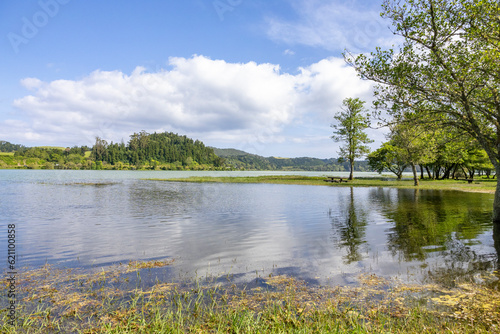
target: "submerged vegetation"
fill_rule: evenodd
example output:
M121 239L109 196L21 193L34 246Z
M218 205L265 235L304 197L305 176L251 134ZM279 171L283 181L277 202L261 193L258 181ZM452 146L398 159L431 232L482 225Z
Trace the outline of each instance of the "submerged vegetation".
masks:
M140 277L150 275L152 269L139 269L161 267L173 263L169 261L147 262L115 266L86 273L76 269L57 269L47 265L40 269L26 271L20 277L18 298L17 319L14 326L7 324L7 311L0 314L2 333L49 333L70 332L93 333L167 333L171 332L206 333L369 333L388 332L399 333L494 333L500 330L500 292L490 286L457 281L454 287L443 287L435 284L421 285L410 285L369 274L359 275L357 286L345 287L311 286L302 281L286 276L272 276L256 279L257 284L239 285L211 277L203 278L188 282L172 283L157 281L150 284L144 282ZM8 282L4 280L0 283L4 286ZM487 282L491 277L482 277Z

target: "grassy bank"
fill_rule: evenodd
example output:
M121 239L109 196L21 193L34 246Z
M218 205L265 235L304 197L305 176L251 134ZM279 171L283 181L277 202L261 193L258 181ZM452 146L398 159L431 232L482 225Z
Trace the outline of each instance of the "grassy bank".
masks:
M497 290L472 284L460 283L452 289L431 285L407 285L372 275L365 274L358 277L359 287L328 287L308 286L304 282L285 276L266 277L258 287L250 288L229 283L222 285L214 278L181 283L156 282L148 286L141 283L141 276L159 267L171 265L172 261L158 262L136 262L87 273L76 270L60 270L48 266L19 274L15 325L10 325L7 311L2 309L0 333L51 333L70 332L93 333L497 333L500 329L500 294ZM2 305L6 305L6 295L2 295ZM7 280L2 280L2 286L7 285Z
M385 187L406 188L417 189L413 184L413 180L403 180L399 181L394 178L388 178L384 177L378 178L359 178L351 181L339 183L324 182L325 177L291 176L279 176L236 177L198 177L167 179L153 179L151 180L177 182L194 182L201 183L205 182L222 183L259 183L282 184L309 185L315 185L335 187ZM449 180L433 180L427 179L421 180L418 189L447 190L456 190L474 192L495 193L496 179L491 179L479 178L471 184L465 181Z

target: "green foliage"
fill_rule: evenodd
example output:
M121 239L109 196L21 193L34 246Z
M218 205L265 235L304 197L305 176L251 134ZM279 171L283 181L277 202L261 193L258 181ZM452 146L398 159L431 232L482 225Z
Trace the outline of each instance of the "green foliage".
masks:
M48 147L24 147L14 153L0 155L0 168L21 168L28 163L28 168L46 168L43 164L50 161L52 168L65 169L94 169L98 168L119 170L128 169L175 170L203 170L226 169L263 170L281 170L336 171L344 171L349 168L348 163L341 163L336 159L321 159L305 157L288 159L284 158L264 157L247 153L236 149L218 149L204 146L202 142L193 140L186 137L171 133L149 134L143 131L133 134L129 143L110 143L98 137L92 149L86 146L68 148ZM366 161L358 161L355 166L357 171L370 171Z
M402 174L407 167L408 167L408 163L405 158L405 153L402 148L392 145L391 142L383 143L382 147L371 153L368 157L368 163L370 167L379 173L381 173L386 170L388 170L392 172L396 175L398 179L402 179Z
M137 169L146 166L155 169L160 165L174 165L173 169L193 168L199 165L208 165L218 168L224 166L224 161L221 157L216 156L212 148L206 147L202 142L172 133L156 133L150 134L144 131L130 135L130 140L126 146L123 142L119 144L112 142L108 144L105 140L97 137L96 142L92 149L92 153L91 157L97 161L102 161L114 165L119 162L126 164L135 165Z
M335 129L334 134L331 138L335 141L345 143L340 148L339 154L341 158L349 161L351 174L349 178L352 180L353 167L355 159L360 158L369 153L369 148L366 144L373 142L373 140L370 140L364 130L369 127L369 118L367 111L364 107L364 101L362 101L358 98L346 98L343 102L343 106L340 111L333 118L339 122L339 124L332 124L331 127Z
M225 157L237 156L248 155L249 153L239 150L231 148L222 149L213 147L212 148L217 156L227 158Z
M14 152L23 148L25 147L22 145L15 144L11 144L11 143L6 141L0 140L0 152Z
M375 88L375 104L379 111L387 111L397 117L403 114L422 113L427 115L427 121L456 129L468 134L475 139L487 154L497 173L500 174L500 148L498 144L500 129L500 97L498 89L500 85L500 46L498 35L500 28L500 3L495 0L408 0L404 1L386 0L383 5L382 16L392 21L394 34L403 37L403 43L398 50L383 50L379 48L369 56L365 55L354 56L346 54L346 60L356 68L362 78L372 80L378 84ZM494 206L494 220L500 222L500 180Z

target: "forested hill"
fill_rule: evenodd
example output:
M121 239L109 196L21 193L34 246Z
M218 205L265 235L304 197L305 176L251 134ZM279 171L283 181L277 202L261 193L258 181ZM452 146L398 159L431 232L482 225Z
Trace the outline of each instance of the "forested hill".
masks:
M11 144L11 143L6 141L0 140L0 152L14 152L23 148L24 148L24 146L16 144Z
M68 148L60 147L27 147L10 143L5 141L0 141L0 168L61 169L126 169L201 170L267 170L300 171L346 171L350 169L347 163L341 163L336 159L320 159L307 157L295 158L287 158L265 157L234 149L219 149L205 146L201 141L191 139L185 136L167 132L161 133L148 133L144 131L131 135L128 143L109 143L104 139L97 137L95 143L92 147L85 146ZM355 163L355 171L369 171L366 160Z
M112 164L123 163L134 165L139 165L148 164L154 167L161 165L167 165L168 169L181 169L179 167L188 167L189 170L200 166L206 167L223 167L224 161L214 153L213 149L206 146L200 141L176 134L167 132L150 134L144 131L131 135L128 144L120 143L108 143L100 138L96 138L96 142L92 149L91 157L97 162L99 161Z
M26 147L3 142L1 147L5 152L0 154L0 168L61 169L152 169L175 170L210 170L225 169L224 159L217 156L211 148L207 147L200 141L191 139L185 136L172 133L148 133L144 131L131 135L127 145L123 141L119 143L108 142L101 138L97 137L95 143L91 148L86 146L68 148L60 147Z
M322 159L307 157L289 158L264 157L257 155L248 153L240 150L232 149L222 149L214 148L215 154L225 159L226 164L232 166L236 169L257 170L284 170L297 171L301 170L306 171L349 171L349 166L347 162L343 163L339 162L338 159ZM367 161L357 161L355 164L355 171L370 171Z

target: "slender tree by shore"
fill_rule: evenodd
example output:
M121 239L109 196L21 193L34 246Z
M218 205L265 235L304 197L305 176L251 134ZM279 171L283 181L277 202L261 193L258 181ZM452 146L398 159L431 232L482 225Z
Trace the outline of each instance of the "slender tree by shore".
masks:
M364 131L369 125L369 119L367 111L364 107L364 101L362 101L358 98L346 98L343 102L343 106L339 112L333 118L340 123L336 124L332 124L331 127L335 129L334 134L331 138L335 141L344 143L344 145L340 147L339 152L340 158L349 162L350 170L349 180L353 180L354 162L355 160L364 156L370 152L369 148L366 144L373 142Z

